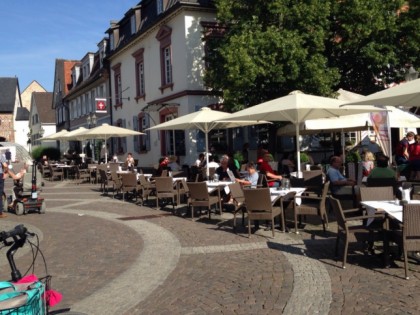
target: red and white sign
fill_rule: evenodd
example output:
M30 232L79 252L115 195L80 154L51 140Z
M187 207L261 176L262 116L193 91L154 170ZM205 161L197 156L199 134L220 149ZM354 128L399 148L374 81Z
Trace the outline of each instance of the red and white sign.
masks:
M96 113L106 113L107 111L106 103L106 99L102 98L95 98L96 109Z

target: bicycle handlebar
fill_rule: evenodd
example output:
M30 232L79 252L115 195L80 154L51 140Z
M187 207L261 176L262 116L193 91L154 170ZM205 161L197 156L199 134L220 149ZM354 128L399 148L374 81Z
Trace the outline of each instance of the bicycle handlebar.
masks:
M22 239L28 233L27 229L23 224L19 224L21 225L18 225L13 229L9 231L4 231L0 232L0 242L3 242L7 240L8 238L13 237L20 236Z

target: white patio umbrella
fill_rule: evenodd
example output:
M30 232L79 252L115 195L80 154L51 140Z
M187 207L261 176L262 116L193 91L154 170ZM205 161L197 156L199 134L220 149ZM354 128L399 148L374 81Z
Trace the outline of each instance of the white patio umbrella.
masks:
M62 136L68 133L68 131L64 129L65 130L62 130L56 133L46 136L43 137L37 140L59 140L61 136Z
M89 130L84 127L78 127L80 128L71 131L63 135L59 138L59 140L74 141L82 141L88 139L83 135Z
M206 152L208 153L208 134L211 130L218 129L222 129L239 127L258 124L265 124L270 122L264 121L257 122L248 120L244 121L239 120L229 121L232 114L224 112L212 110L207 107L203 107L198 111L176 118L147 129L148 130L179 130L198 129L205 133L205 138ZM209 160L208 155L206 153L207 177L209 174L209 166L208 168Z
M256 105L230 115L229 120L255 120L284 121L289 121L293 123L295 127L295 134L299 139L299 124L307 120L312 119L331 117L376 111L382 110L372 106L342 106L345 102L336 99L305 94L299 91L295 91L286 96L282 97ZM296 141L297 161L300 161L300 148L299 141ZM297 163L298 167L298 174L300 174L300 163Z
M420 78L412 81L406 82L379 92L374 93L360 99L346 103L346 105L359 105L363 104L370 105L386 105L395 106L416 107L420 106Z
M365 113L363 114L357 114L342 116L307 120L300 124L299 130L300 134L314 134L324 130L329 132L352 131L366 130L368 127L372 127L372 122L370 117L370 113ZM420 118L416 115L410 112L408 112L392 106L385 106L384 110L388 111L390 127L395 128L405 127L420 128ZM278 130L278 135L288 135L293 134L295 127L291 125L286 125Z
M129 129L120 127L114 126L105 123L90 130L88 130L82 134L78 134L85 139L102 139L106 143L109 138L114 137L124 137L138 135L144 135L144 133ZM107 163L107 157L108 153L106 151L105 156L105 163Z

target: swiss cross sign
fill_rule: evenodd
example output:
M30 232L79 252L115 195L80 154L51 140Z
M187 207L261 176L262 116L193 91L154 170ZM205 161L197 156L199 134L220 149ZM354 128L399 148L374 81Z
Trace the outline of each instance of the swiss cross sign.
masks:
M105 113L107 112L106 103L106 99L100 98L95 98L96 108L96 113Z

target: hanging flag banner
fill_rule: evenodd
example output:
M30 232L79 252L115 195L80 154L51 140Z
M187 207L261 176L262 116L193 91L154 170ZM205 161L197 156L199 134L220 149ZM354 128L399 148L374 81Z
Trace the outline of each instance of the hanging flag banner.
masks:
M96 109L96 113L106 113L107 111L106 103L106 99L104 98L95 98Z
M391 158L391 154L392 154L390 146L391 146L390 135L390 131L388 119L388 111L381 111L379 112L375 112L370 114L370 118L372 123L372 125L377 137L377 141L385 155Z

